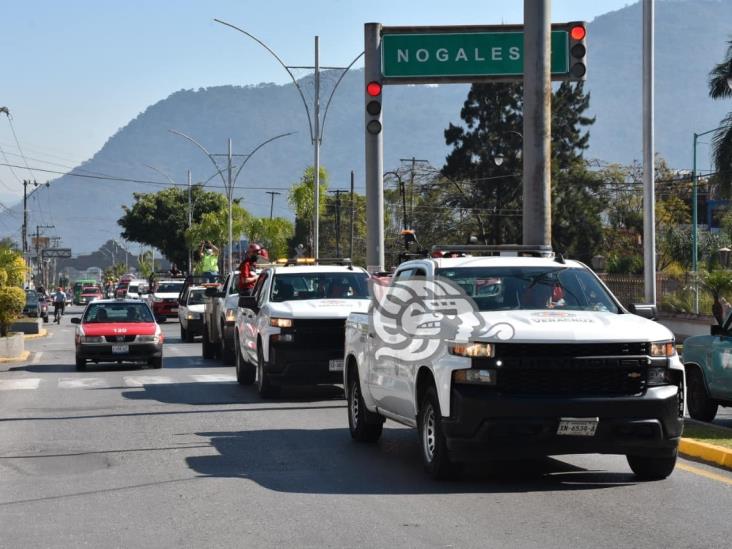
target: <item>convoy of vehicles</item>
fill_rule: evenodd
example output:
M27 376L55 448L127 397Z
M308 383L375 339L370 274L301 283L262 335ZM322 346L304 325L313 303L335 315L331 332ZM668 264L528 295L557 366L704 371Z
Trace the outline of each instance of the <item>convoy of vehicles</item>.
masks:
M435 478L449 476L461 462L488 458L586 453L625 454L632 470L642 479L664 478L673 471L683 424L683 367L675 349L673 335L666 327L625 310L593 272L583 264L519 247L486 249L490 257L473 256L417 259L400 264L379 302L367 313L351 313L346 329L344 384L348 401L348 419L352 438L362 441L377 441L387 418L418 429L423 466Z
M75 333L76 365L77 370L86 370L87 361L120 363L125 362L143 362L154 368L162 368L164 336L151 311L147 304L138 300L114 299L99 299L88 304L81 317L72 317L71 322L78 325Z
M259 394L264 397L273 396L282 385L297 384L339 383L342 376L343 365L345 321L350 313L356 311L365 312L369 306L368 275L365 270L349 266L303 265L269 267L261 272L251 296L240 297L235 329L235 355L237 379L241 384L250 384L256 380Z
M80 297L82 292L83 288L87 287L91 287L97 285L97 280L89 278L90 279L80 279L75 281L73 288L73 304L77 305L81 305Z

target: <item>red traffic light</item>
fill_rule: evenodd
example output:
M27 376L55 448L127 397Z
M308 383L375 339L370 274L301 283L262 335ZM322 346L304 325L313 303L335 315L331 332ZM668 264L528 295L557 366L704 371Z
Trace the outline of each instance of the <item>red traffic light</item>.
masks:
M583 40L586 36L586 31L585 27L580 25L575 25L570 30L570 35L573 40Z
M380 95L382 91L382 84L376 81L372 81L367 84L366 90L369 96L376 97Z

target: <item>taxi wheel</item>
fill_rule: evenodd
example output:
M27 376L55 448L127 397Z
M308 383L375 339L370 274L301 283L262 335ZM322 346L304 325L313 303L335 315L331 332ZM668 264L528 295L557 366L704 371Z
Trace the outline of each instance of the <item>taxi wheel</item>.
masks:
M86 369L86 359L77 356L76 359L76 370L79 371L85 371Z
M258 395L263 398L270 398L276 396L279 392L280 387L272 385L272 384L264 370L265 361L264 360L261 345L259 344L257 358L258 356L256 374Z

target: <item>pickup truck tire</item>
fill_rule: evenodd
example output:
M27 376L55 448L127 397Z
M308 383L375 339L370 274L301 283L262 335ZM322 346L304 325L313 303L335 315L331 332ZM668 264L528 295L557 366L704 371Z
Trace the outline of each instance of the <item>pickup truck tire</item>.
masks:
M445 437L442 431L440 422L441 414L438 399L434 387L429 387L425 392L421 400L417 423L421 452L425 470L433 479L438 480L453 478L460 469L450 459Z
M203 328L202 341L202 354L203 358L208 359L214 358L215 353L213 345L209 342L208 328L205 324Z
M281 387L272 385L272 384L264 370L265 363L262 350L261 345L258 344L256 377L258 394L263 398L270 398L278 395Z
M79 371L85 371L86 369L86 359L76 356L75 364L76 366L76 370Z
M637 477L642 480L660 480L664 479L670 475L674 469L677 458L677 453L675 450L673 456L669 457L658 457L638 456L628 455L627 458L630 468Z
M222 361L227 365L234 365L235 359L233 349L229 347L226 343L226 339L224 336L224 330L222 325L220 333L220 348L218 354Z
M348 410L349 428L351 436L354 440L361 442L376 442L380 437L382 433L384 420L379 414L371 412L366 408L361 392L358 376L355 372L349 381L348 396Z
M180 337L182 341L187 341L187 334L186 330L181 323L180 328Z
M152 368L157 369L161 369L162 367L162 357L157 357L149 359L148 363Z
M718 409L718 404L708 396L702 375L696 367L692 367L687 370L687 405L690 417L699 421L710 422L715 419Z
M245 361L239 346L237 344L235 352L235 361L236 375L238 383L242 385L251 385L255 382L256 376L256 368L252 365ZM238 335L234 338L238 340Z

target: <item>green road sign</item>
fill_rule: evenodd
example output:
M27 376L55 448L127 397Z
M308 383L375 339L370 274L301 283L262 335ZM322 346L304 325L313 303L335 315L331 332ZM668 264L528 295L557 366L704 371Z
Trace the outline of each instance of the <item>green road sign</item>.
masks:
M524 38L522 29L458 32L392 32L385 27L382 39L382 73L385 79L420 81L471 81L521 78L523 74L523 48ZM565 77L570 70L569 49L569 32L565 29L551 31L551 72L553 76Z

